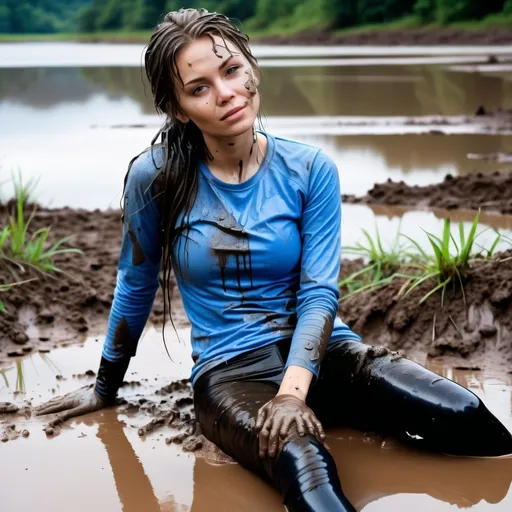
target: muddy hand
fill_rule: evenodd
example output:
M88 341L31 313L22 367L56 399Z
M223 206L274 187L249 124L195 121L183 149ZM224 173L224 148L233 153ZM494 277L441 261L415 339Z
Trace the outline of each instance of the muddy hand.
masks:
M259 453L260 457L264 458L268 452L269 457L275 457L278 448L287 437L290 432L295 428L301 437L307 434L315 435L321 442L326 438L325 433L321 424L311 409L306 405L304 401L290 394L277 395L277 396L265 404L258 412L256 424L256 429L259 433Z
M95 394L94 385L89 385L62 396L56 397L45 403L35 408L35 415L38 416L61 413L54 419L48 423L47 427L53 427L60 424L68 419L96 411L103 408L107 405L104 401Z

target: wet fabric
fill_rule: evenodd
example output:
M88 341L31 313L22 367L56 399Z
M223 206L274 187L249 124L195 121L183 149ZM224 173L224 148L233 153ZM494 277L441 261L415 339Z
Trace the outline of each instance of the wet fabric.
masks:
M384 348L377 348L352 340L341 340L328 345L318 378L311 386L307 402L325 428L345 425L390 436L417 448L456 455L477 456L498 456L512 453L512 436L476 395L458 384L429 371L420 365ZM194 400L197 419L205 436L245 467L271 482L281 494L290 511L354 510L344 497L335 466L326 448L313 436L300 437L294 428L287 434L281 454L274 458L260 458L258 436L255 426L259 409L277 393L285 371L285 366L291 343L284 341L239 356L207 372L198 379L194 387Z
M265 134L268 141L267 156L256 174L242 184L227 184L213 176L204 163L199 165L198 196L190 213L184 220L185 228L178 240L174 255L177 282L187 315L192 325L191 338L194 366L191 377L193 382L205 371L243 353L285 339L292 341L286 364L304 367L317 376L326 344L344 338L360 339L337 316L339 292L337 284L341 254L341 204L338 171L332 159L315 147ZM154 194L153 182L163 157L163 148L157 147L140 155L130 167L125 191L123 237L118 277L103 355L109 362L134 354L157 290L161 247L160 216Z

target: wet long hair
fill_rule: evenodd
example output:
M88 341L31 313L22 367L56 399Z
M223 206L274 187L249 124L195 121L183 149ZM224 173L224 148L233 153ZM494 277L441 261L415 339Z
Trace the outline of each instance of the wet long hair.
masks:
M155 180L155 187L161 211L162 254L161 281L164 297L164 321L170 311L171 293L170 281L173 268L172 261L173 249L185 225L185 221L193 206L197 195L199 161L209 157L202 133L192 120L185 124L176 117L180 110L176 84L183 84L177 65L177 56L179 51L200 37L207 36L211 38L214 52L216 43L212 36L219 36L224 42L229 41L239 49L254 71L259 71L257 63L249 48L249 38L224 15L216 13L210 13L204 9L180 9L179 11L169 12L155 29L145 52L145 71L150 84L156 110L166 116L164 126L151 142L152 149L157 142L162 144L164 152L164 160Z

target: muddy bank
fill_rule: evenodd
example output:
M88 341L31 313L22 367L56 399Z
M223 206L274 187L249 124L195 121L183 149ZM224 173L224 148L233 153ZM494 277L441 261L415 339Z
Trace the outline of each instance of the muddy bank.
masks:
M422 297L437 284L435 280L427 281L404 298L402 290L405 279L396 279L390 285L370 293L357 295L341 303L339 311L343 319L370 344L383 345L391 349L400 351L420 361L430 358L440 358L460 368L481 368L491 364L501 366L504 371L509 371L512 360L512 250L497 254L492 261L478 260L464 274L464 296L459 288L447 288L443 307L440 294L434 295L422 304L418 304ZM363 267L361 260L342 265L342 278Z
M1 293L7 313L0 314L0 361L36 350L43 352L63 343L71 343L83 340L85 336L103 334L113 298L117 272L117 264L120 250L122 230L120 210L100 211L75 210L70 208L54 209L39 208L33 220L30 232L43 227L52 226L50 238L54 242L72 234L71 246L82 250L83 254L64 254L57 257L54 262L63 273L46 276L26 266L22 269L3 261L0 267L0 284L12 281L11 271L14 270L20 279L36 278L28 283ZM158 324L163 319L163 296L159 290L150 319ZM173 307L173 318L177 328L188 324L179 300ZM7 218L7 209L4 205L0 210L0 225L5 225Z
M383 30L363 31L355 33L337 34L329 30L319 31L307 31L292 35L257 38L252 39L252 42L261 44L297 45L408 45L495 45L512 43L512 32L509 27L496 27L491 29L473 30L466 30L450 28L392 30Z
M410 186L401 181L396 183L390 179L384 183L374 185L368 192L366 196L358 197L347 195L342 198L348 203L398 205L419 208L441 208L450 210L459 209L468 209L489 211L507 214L512 214L512 172L496 172L489 174L477 173L464 176L446 176L443 182L426 186Z
M90 211L66 209L40 209L34 219L33 229L52 224L54 241L74 232L72 244L84 251L83 255L62 255L57 263L64 273L55 278L45 277L29 270L22 277L39 277L35 281L12 289L2 295L8 314L0 314L0 363L32 351L48 352L52 347L81 341L86 337L103 335L113 297L121 239L120 211ZM398 302L397 295L402 283L398 281L386 288L365 296L356 297L340 304L340 316L369 343L384 345L415 355L433 357L452 355L473 360L494 351L504 361L512 362L512 315L509 306L512 296L512 254L502 253L489 263L479 261L468 271L465 292L466 306L460 293L447 294L445 308L440 308L439 297L435 296L420 307L418 303L426 287ZM459 205L468 206L472 191L478 192L482 187L481 182L494 181L496 193L511 206L512 178L504 175L477 176L447 179L445 185L438 187L440 197L447 189L446 185L455 181L452 194L459 198ZM173 287L172 309L174 322L177 328L189 326L177 289ZM159 325L163 319L163 299L159 291L149 322ZM343 260L341 277L359 268L362 262ZM0 282L8 282L8 268L0 268ZM417 197L423 199L437 196L422 191ZM475 206L482 205L475 199ZM484 195L489 200L488 190Z

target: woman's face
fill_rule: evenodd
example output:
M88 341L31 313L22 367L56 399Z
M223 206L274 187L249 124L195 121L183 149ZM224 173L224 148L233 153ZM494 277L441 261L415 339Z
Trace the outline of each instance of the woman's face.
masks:
M177 66L184 85L177 83L179 104L182 112L177 116L182 122L193 121L204 134L216 137L233 137L251 130L259 110L260 98L257 90L258 80L251 66L237 47L228 41L224 42L220 37L214 36L215 45L210 37L203 36L182 49L177 56Z

